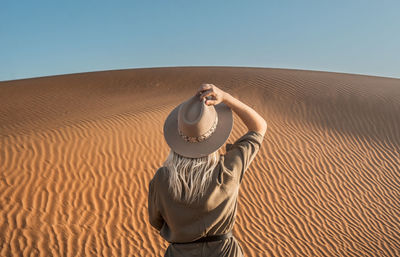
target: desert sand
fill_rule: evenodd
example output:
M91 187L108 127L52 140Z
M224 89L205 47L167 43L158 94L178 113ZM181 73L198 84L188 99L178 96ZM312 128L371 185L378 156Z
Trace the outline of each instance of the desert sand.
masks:
M247 256L400 256L400 79L340 73L282 69L231 67L169 67L107 71L73 74L0 82L0 256L162 256L168 245L148 223L147 206L148 183L170 151L163 137L163 122L173 108L193 94L202 83L212 83L232 94L258 111L268 121L268 128L261 150L245 175L240 191L237 216L234 233ZM232 143L248 130L235 114L234 129L227 143Z

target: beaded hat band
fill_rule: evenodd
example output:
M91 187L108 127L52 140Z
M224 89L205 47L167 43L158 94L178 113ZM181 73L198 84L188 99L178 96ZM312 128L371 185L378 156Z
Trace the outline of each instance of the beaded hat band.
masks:
M196 143L201 142L205 140L211 136L215 131L218 123L218 116L215 116L215 120L212 126L207 132L202 135L195 137L188 136L184 135L182 131L178 129L179 135L186 141L192 143Z

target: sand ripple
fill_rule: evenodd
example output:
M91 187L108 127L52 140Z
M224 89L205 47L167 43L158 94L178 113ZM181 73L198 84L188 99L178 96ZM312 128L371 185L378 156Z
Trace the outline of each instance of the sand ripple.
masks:
M190 96L200 83L211 82L227 90L260 112L268 122L268 130L261 150L247 172L240 190L238 213L234 232L247 256L400 256L400 80L358 75L295 70L215 67L139 69L76 74L5 82L0 82L0 256L162 256L167 245L147 222L147 187L149 181L168 153L168 148L163 138L162 127L165 118L175 105ZM233 141L247 131L236 115L235 126L229 142Z

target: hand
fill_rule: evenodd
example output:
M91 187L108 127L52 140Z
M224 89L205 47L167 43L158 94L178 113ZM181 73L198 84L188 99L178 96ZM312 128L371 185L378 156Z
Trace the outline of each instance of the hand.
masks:
M201 101L204 98L206 98L206 100L205 104L208 105L216 105L220 103L224 100L225 92L220 89L214 85L212 84L202 84L199 89L196 95L199 95ZM208 98L211 97L213 98Z

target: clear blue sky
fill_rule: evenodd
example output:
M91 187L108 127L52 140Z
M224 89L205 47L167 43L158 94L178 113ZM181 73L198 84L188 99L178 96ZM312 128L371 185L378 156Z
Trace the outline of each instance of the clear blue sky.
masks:
M32 77L91 71L151 67L182 66L240 66L286 68L365 74L400 78L400 1L354 1L350 0L318 1L267 1L235 0L193 1L189 0L173 1L154 1L150 0L136 1L105 1L95 0L35 1L1 0L0 5L0 81Z

